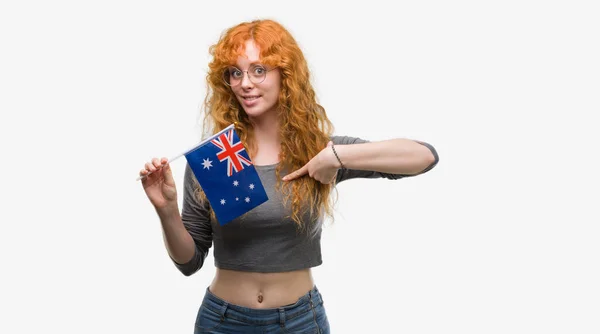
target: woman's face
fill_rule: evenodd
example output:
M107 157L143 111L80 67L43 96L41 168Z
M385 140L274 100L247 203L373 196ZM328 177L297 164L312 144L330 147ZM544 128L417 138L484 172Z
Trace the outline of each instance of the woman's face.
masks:
M231 86L233 92L246 113L251 118L260 118L267 114L276 113L277 106L281 82L281 78L279 70L259 63L260 50L254 41L250 40L245 43L245 57L238 57L235 67L240 71L230 72L232 77L238 77L237 82ZM261 73L265 73L264 81L255 84L256 79L249 77L258 75Z

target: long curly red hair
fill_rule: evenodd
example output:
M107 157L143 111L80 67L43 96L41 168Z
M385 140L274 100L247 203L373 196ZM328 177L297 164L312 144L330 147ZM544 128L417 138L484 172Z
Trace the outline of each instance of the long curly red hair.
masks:
M224 83L222 74L225 68L236 63L238 56L243 56L246 41L253 40L260 49L260 62L266 65L278 68L281 74L281 87L278 99L279 135L281 139L281 146L278 165L276 169L277 180L280 180L282 171L290 172L299 169L326 146L334 129L323 107L317 103L315 92L310 82L310 75L306 59L294 38L282 25L272 20L256 20L236 25L223 33L217 43L211 46L209 50L213 58L207 76L207 93L204 103L204 130L206 134L213 134L234 123L237 132L252 158L257 151L253 136L253 129L247 115L229 87ZM316 219L326 216L332 217L333 203L331 196L332 185L321 183L307 176L288 182L277 181L277 188L281 190L286 203L291 205L291 218L302 228L315 222L304 222L302 218L306 213Z

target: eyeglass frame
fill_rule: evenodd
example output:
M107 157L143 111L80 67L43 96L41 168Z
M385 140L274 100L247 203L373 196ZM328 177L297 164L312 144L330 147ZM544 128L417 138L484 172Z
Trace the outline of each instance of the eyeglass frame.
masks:
M265 65L259 64L251 64L249 69L245 71L244 71L240 69L235 66L229 66L223 70L222 79L225 84L230 87L235 87L239 86L242 82L244 77L244 73L246 74L250 82L254 84L259 84L265 81L266 77L269 72L278 68L277 66L273 67L274 68L268 69ZM235 85L232 85L225 80L225 73L227 73L230 69L234 69L239 71L242 72L242 76L239 83ZM251 75L247 72L253 68L257 68L258 67L262 68L266 71L263 79L259 82L254 82Z

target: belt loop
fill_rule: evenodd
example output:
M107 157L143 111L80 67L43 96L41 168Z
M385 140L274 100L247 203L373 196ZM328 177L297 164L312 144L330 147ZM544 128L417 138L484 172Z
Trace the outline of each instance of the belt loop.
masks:
M228 302L225 302L225 300L220 310L221 320L222 321L226 320L225 319L225 314L228 306Z
M285 328L285 312L284 308L280 307L277 309L279 310L280 326L283 328Z

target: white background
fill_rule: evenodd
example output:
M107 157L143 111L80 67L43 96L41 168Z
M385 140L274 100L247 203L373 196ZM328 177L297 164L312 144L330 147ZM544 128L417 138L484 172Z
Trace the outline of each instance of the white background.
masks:
M323 236L323 265L314 269L317 285L323 294L333 333L600 333L600 235L598 207L598 122L600 82L599 12L590 1L430 1L408 2L364 1L359 3L316 1L5 1L0 6L0 131L2 150L2 198L0 244L0 333L191 333L200 300L215 271L211 253L202 271L186 278L173 267L163 246L159 220L135 177L146 161L155 156L173 156L192 145L198 135L197 115L205 94L208 49L228 26L256 18L275 18L293 33L308 59L319 100L336 126L336 132L372 140L405 137L431 142L439 151L440 165L425 175L405 180L354 180L340 185L335 224L327 224ZM181 187L185 159L173 163L176 180Z

